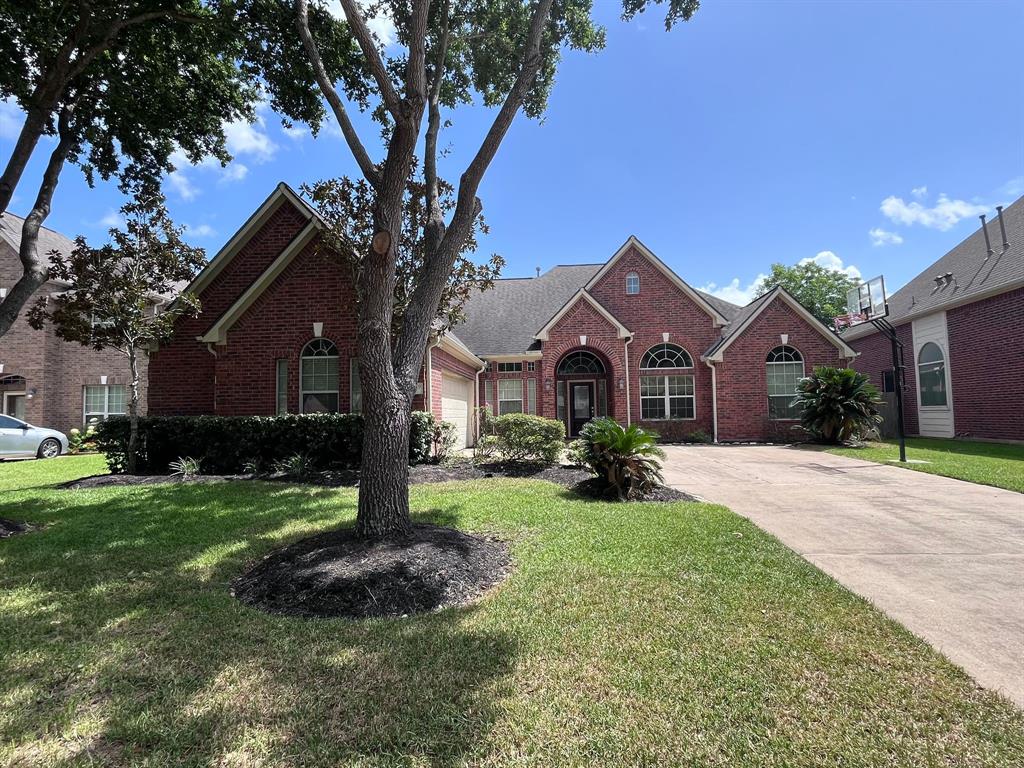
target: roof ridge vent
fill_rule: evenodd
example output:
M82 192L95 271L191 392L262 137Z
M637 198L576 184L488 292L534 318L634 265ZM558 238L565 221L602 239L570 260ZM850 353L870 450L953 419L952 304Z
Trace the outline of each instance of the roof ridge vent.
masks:
M986 214L981 214L979 217L981 221L986 247L986 253L987 251L986 259L995 253L992 248L987 230L986 218Z
M1002 250L1005 252L1010 246L1007 236L1004 222L1003 211L1004 206L1000 205L996 207L1002 238Z

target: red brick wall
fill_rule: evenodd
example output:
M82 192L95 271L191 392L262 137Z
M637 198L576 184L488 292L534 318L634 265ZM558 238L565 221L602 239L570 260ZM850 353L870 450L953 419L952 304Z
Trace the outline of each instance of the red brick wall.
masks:
M665 439L682 439L697 429L711 435L713 418L710 370L699 358L720 336L720 328L716 327L712 317L635 248L631 248L611 268L592 289L592 293L619 321L633 332L634 338L629 347L631 420L657 432ZM695 387L695 420L642 422L639 392L640 366L644 353L652 346L663 343L663 333L669 333L669 342L682 347L688 352L694 363L693 369L665 369L658 372L662 375L671 374L693 375ZM640 294L625 294L625 276L632 272L640 277Z
M196 342L196 337L203 335L284 249L306 224L306 218L288 202L281 205L200 295L203 310L197 318L181 318L177 325L174 339L151 357L150 396L150 413L164 415L185 415L216 413L214 384L218 362L204 345Z
M799 422L768 420L766 359L769 352L781 343L780 334L788 334L788 345L800 351L804 360L805 373L810 373L816 365L845 366L846 362L838 348L780 298L775 298L750 326L725 350L723 362L717 364L718 378L719 441L770 441L800 439L801 433L790 428Z
M992 439L1024 440L1024 287L950 310L947 314L952 398L954 409L954 426L958 436Z
M892 370L891 342L879 332L849 341L849 345L860 354L853 362L852 367L859 372L868 374L872 382L881 392L883 385L883 372ZM896 327L898 337L904 348L906 387L903 392L904 406L904 424L905 434L916 436L919 432L917 409L917 386L912 327L911 323L905 323Z
M130 373L127 361L121 353L111 350L97 351L89 347L59 339L50 325L36 331L29 326L26 317L28 310L40 296L63 290L62 286L47 282L29 302L7 334L0 338L0 361L5 367L0 377L21 376L25 378L25 390L33 395L26 399L26 420L33 424L66 432L83 426L83 388L87 385L99 385L101 376L108 376L108 385L129 384ZM0 243L0 287L10 288L22 275L22 268L16 252L6 243ZM140 351L140 372L142 379L140 395L140 413L146 413L147 355Z

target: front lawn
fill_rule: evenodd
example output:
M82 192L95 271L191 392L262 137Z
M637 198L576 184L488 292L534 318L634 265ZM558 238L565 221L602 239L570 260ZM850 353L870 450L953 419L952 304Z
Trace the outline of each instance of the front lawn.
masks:
M895 462L894 466L902 466L919 471L1002 488L1024 493L1024 445L1016 445L948 439L920 438L907 438L907 458L926 461L922 464L910 463L903 465L899 463L898 441L868 443L863 447L845 447L828 449L830 453L882 463Z
M420 520L497 533L510 540L517 565L509 580L475 607L397 621L298 620L263 614L232 599L227 585L246 565L282 544L353 520L355 491L252 482L62 490L40 487L47 482L99 471L94 456L0 466L0 515L45 523L45 529L0 541L0 765L80 765L224 766L449 765L1007 766L1024 764L1024 713L976 684L937 653L757 528L722 507L693 503L619 505L578 499L562 488L542 481L489 480L414 487L411 500Z

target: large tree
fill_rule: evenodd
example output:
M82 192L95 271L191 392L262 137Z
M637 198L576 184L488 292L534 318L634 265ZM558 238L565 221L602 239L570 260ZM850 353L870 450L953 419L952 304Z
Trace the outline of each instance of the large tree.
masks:
M237 66L242 40L232 0L8 0L0 5L0 98L15 102L24 112L24 121L0 177L0 215L6 212L33 156L42 148L50 153L34 183L35 194L22 228L20 258L24 273L0 304L0 337L10 328L28 299L46 280L46 267L37 250L38 231L49 214L61 171L68 161L79 166L91 185L95 177L117 177L124 191L138 188L150 195L159 185L162 174L174 169L169 158L178 149L194 163L209 155L228 161L223 126L226 121L254 118L253 106L259 95L250 72ZM40 143L44 136L53 136L53 143Z
M177 318L183 315L197 316L200 306L195 295L180 292L206 263L205 250L186 244L181 237L184 228L175 226L167 213L162 196L140 196L121 208L125 221L123 228L109 229L110 242L94 249L80 235L71 254L52 253L50 269L52 276L68 284L67 290L39 299L29 312L30 323L37 329L50 321L61 339L100 349L114 349L125 356L130 370L129 402L130 434L127 455L127 472L135 474L138 454L138 411L140 388L139 357L172 337Z
M780 263L772 264L770 274L758 285L754 297L763 295L777 286L781 286L792 295L817 318L830 327L834 324L834 318L846 312L846 300L848 291L858 285L860 281L844 272L828 268L811 261L805 261L792 266L787 266Z
M307 62L303 68L284 67L279 63L291 50L284 36L254 47L251 58L261 66L276 107L285 114L318 126L325 98L365 182L372 188L372 235L362 245L358 279L358 331L365 425L357 530L363 536L410 532L407 451L411 404L426 345L453 268L483 207L476 192L515 116L521 111L534 118L542 116L564 48L595 52L604 45L604 31L591 18L593 0L376 0L362 4L357 0L339 0L346 20L328 34L314 28L310 20L322 18L323 3L309 0L251 0L251 16L273 30L283 27L265 20L289 16L301 40ZM459 178L453 211L444 211L438 169L442 132L456 110L477 100L496 109L493 121ZM422 240L399 323L395 323L395 298L403 228L403 201L421 140L426 212ZM352 118L351 109L367 109L381 125L382 157L368 149ZM368 14L388 16L395 24L397 45L385 48L367 23ZM666 28L691 17L698 7L698 0L667 0ZM663 0L624 0L623 15L628 18Z

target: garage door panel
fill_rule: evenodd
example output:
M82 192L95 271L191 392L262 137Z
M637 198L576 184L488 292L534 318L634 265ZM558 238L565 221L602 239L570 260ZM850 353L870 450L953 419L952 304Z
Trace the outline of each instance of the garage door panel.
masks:
M455 425L456 429L456 447L464 448L469 446L470 436L470 410L472 381L462 377L442 375L442 399L441 403L442 419Z

